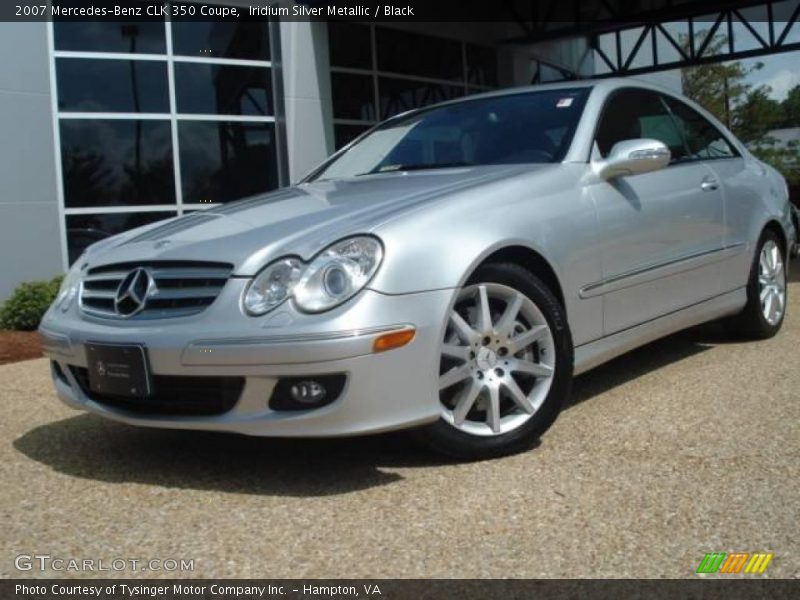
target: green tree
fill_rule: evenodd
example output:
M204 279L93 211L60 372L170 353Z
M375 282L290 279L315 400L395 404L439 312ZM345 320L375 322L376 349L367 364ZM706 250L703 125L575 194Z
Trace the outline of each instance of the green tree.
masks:
M795 85L788 93L787 98L783 101L782 106L784 117L783 127L800 127L800 85Z
M785 145L779 145L775 138L767 136L750 146L750 151L761 160L769 164L778 170L785 178L790 186L800 186L800 143L796 141L791 141Z
M745 81L749 74L764 67L760 61L749 68L737 61L706 64L682 69L681 74L683 94L692 99L714 115L730 129L734 123L734 107L742 101L753 87ZM711 56L719 53L727 42L724 36L718 35L709 44L703 55ZM695 47L699 46L708 34L706 30L695 33ZM688 36L681 36L680 42L688 55L689 43Z
M782 127L800 127L800 86L795 87L783 103L778 102L770 97L771 88L767 86L754 87L746 81L750 74L764 67L759 61L749 68L738 61L720 62L682 68L681 75L684 95L692 99L718 118L741 140L746 143L753 154L780 171L791 185L800 185L800 147L795 143L784 145L768 135L771 130ZM704 57L719 54L727 43L727 37L718 34L708 45ZM707 35L708 31L700 31L695 34L695 48L702 44ZM679 40L688 55L689 40L687 35Z
M737 136L745 143L756 142L762 139L772 130L781 127L785 120L782 104L768 95L771 90L770 86L761 86L757 88L749 90L733 109L731 128Z

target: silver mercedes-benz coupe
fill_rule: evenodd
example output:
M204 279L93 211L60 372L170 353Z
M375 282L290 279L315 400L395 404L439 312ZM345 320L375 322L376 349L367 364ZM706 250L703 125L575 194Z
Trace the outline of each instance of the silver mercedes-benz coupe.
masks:
M607 80L508 90L474 96L402 114L380 124L330 158L295 186L130 231L95 244L73 265L40 328L58 396L70 406L134 425L227 431L262 436L343 436L408 428L437 451L470 459L523 450L551 425L567 399L572 377L647 342L701 322L722 318L735 333L763 339L779 331L786 311L787 259L796 241L785 182L775 170L755 158L730 132L697 105L660 88L629 80Z

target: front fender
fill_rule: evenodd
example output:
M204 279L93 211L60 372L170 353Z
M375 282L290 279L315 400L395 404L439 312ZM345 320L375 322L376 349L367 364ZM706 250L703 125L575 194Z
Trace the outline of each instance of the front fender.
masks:
M597 280L602 271L601 254L595 250L598 246L596 216L593 199L580 182L585 165L565 165L560 176L534 182L524 178L471 191L446 202L426 205L376 227L373 231L384 243L386 249L384 262L369 287L387 295L460 288L478 266L496 251L509 247L524 248L536 253L549 265L559 283L576 340L592 337L602 322L602 299L581 300L577 292L582 286Z

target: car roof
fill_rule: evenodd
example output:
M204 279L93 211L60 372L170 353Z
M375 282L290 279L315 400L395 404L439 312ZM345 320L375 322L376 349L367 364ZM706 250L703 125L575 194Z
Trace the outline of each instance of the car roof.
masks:
M594 88L599 90L608 91L624 87L634 87L662 92L674 95L681 95L668 88L632 77L605 77L607 78L572 80L550 83L510 87L481 93L455 99L440 104L446 104L462 102L481 97L493 97L531 92L565 89L586 88Z
M560 82L510 87L460 97L412 109L389 117L386 121L393 121L443 106L455 105L485 98L499 97L561 89L592 89L607 94L616 89L633 87L642 89L646 89L686 99L680 94L668 88L632 77L603 77L605 78L573 80Z
M679 94L667 88L631 77L605 77L607 78L574 80L560 82L510 87L460 97L408 110L391 116L385 122L395 121L444 106L456 105L486 98L500 97L553 90L582 88L596 90L606 95L616 89L633 87L650 90L686 99Z

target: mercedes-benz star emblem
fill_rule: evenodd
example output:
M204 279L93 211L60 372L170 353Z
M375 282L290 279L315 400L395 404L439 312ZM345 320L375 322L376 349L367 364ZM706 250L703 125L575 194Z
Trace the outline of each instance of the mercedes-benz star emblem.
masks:
M127 317L133 316L141 311L145 308L147 297L152 293L155 283L151 275L147 269L143 267L139 267L127 274L120 284L117 290L114 302L115 310L120 316Z

